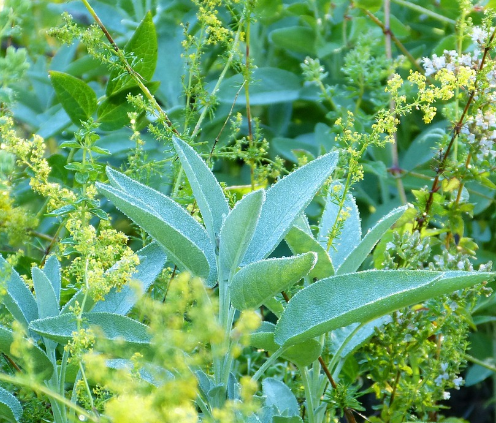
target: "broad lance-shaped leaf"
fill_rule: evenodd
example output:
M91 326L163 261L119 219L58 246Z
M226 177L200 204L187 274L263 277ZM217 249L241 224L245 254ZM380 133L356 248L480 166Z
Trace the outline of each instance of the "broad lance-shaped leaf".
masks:
M86 329L93 327L98 327L95 333L107 340L121 342L125 345L134 349L139 348L148 347L150 343L151 337L148 332L148 328L141 323L128 317L110 313L101 312L99 313L82 313L82 319L81 328ZM58 316L32 321L30 325L30 329L45 337L53 340L63 345L68 343L73 337L73 333L78 331L77 321L74 315L67 313Z
M404 213L407 210L408 206L402 206L393 210L377 222L372 229L370 229L362 240L350 254L345 259L337 270L336 274L354 273L360 266L374 247L384 234Z
M158 47L156 30L153 21L152 14L148 12L124 48L125 53L133 57L128 57L128 61L132 67L144 81L149 81L153 76L156 66L158 54ZM128 75L122 75L124 71L119 69L111 72L105 95L109 96L121 90L135 86L136 82Z
M206 228L212 242L215 243L218 239L223 221L229 213L229 207L221 187L213 174L195 150L183 141L173 135L173 143L189 182L193 191L194 197L197 202Z
M234 273L242 260L252 238L258 221L260 216L262 205L265 199L265 194L264 190L258 190L248 194L239 201L227 217L220 231L219 254L219 262L229 277L229 273Z
M314 160L285 177L270 188L267 192L266 197L255 233L246 253L243 264L248 264L265 258L274 250L290 229L298 215L306 208L323 184L333 171L337 163L338 157L338 152L331 152Z
M279 414L289 416L293 416L298 415L300 411L297 400L291 390L281 381L277 379L268 377L263 380L262 385L263 392L265 399L265 405L275 407Z
M296 294L289 302L276 327L275 340L279 345L291 345L318 336L335 329L357 322L364 323L403 307L423 302L433 297L453 292L493 278L495 274L487 272L474 272L452 271L446 272L389 270L391 271L369 271L335 276L316 282Z
M38 310L36 300L31 292L19 275L0 254L0 278L3 282L2 284L6 291L2 296L2 301L13 317L27 328L30 321L38 318Z
M308 276L312 279L319 280L334 275L334 270L332 261L327 252L312 235L308 233L296 226L293 226L284 239L294 254L299 254L311 251L315 252L318 258L315 267L310 272Z
M83 81L71 75L65 73L54 71L49 71L50 78L58 99L69 117L76 125L81 126L81 121L85 121L89 119L97 109L97 98L95 93L92 88Z
M33 283L36 295L36 300L38 307L38 312L39 318L51 317L59 315L59 304L53 287L43 271L36 267L32 267L32 275Z
M61 281L61 277L60 264L58 260L55 255L51 255L46 261L43 269L42 270L43 272L49 280L55 293L58 302L60 302Z
M21 367L25 366L25 361L29 362L29 365L33 366L33 370L37 375L42 377L46 380L50 379L54 370L53 364L43 350L34 343L32 343L28 357L14 358L13 356L14 361L19 360ZM11 346L14 341L14 336L12 331L4 327L0 326L0 351L6 355L11 356ZM24 341L28 342L30 341L26 340Z
M23 413L23 410L20 402L9 392L5 388L0 388L0 418L4 419L7 421L19 421Z
M112 186L97 184L98 189L123 212L161 244L171 259L182 269L187 269L197 276L204 278L209 286L215 285L217 275L214 249L204 228L197 222L178 204L166 196L127 177L120 173L107 168L107 173Z
M339 237L334 240L331 247L328 251L331 258L332 262L336 269L340 267L344 260L355 248L361 242L361 225L359 213L354 197L347 193L342 210L347 215L340 233ZM330 231L335 223L341 216L338 216L339 206L335 202L330 193L326 199L326 203L319 227L319 233L317 238L321 246L327 251L327 245ZM331 191L335 185L334 183L330 188Z
M145 293L163 269L167 258L162 248L156 243L152 243L137 252L138 256L140 260L140 264L136 267L136 271L133 275L132 279L139 284L141 292ZM99 302L93 307L92 312L107 312L124 315L127 314L139 299L139 294L134 288L127 284L118 291L114 288L105 296L105 300ZM111 269L106 273L112 273ZM118 268L118 262L115 267Z
M310 339L290 347L281 355L282 358L292 362L300 366L307 366L318 359L322 351L322 347L319 341L315 339ZM275 324L268 322L262 322L262 325L254 332L250 336L250 345L256 348L260 349L260 348L272 353L276 352L280 347L274 340Z
M256 308L275 295L287 289L297 282L303 277L306 276L316 263L317 257L315 253L311 252L297 256L282 258L276 258L259 261L248 265L240 269L234 276L229 287L233 306L239 310L252 309Z

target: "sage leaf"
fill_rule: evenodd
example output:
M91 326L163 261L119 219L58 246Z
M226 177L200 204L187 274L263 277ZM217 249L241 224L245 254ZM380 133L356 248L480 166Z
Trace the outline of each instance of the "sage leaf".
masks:
M137 321L124 316L111 313L101 312L97 313L82 313L81 329L88 329L94 326L98 328L95 332L96 336L111 341L116 341L117 346L120 342L126 348L134 350L146 349L150 344L151 336L149 335L147 326ZM67 344L73 337L73 332L78 332L78 327L76 317L72 314L68 313L53 317L35 320L30 323L30 329L47 338L55 341L63 345Z
M407 210L408 206L402 206L393 210L377 222L367 233L356 247L345 259L337 270L336 274L352 273L356 271L367 257L374 247L384 234L404 213Z
M317 255L317 262L313 269L310 272L308 276L313 280L319 280L334 275L334 269L332 261L327 252L312 235L294 225L286 235L285 240L293 254L299 254L311 251L315 252Z
M139 283L141 293L145 293L162 270L167 259L166 255L162 248L156 243L152 243L137 252L140 261L132 278L135 282ZM140 296L135 289L128 285L124 285L119 291L113 287L106 296L104 301L97 302L91 312L108 312L123 315L127 314L136 303ZM110 268L109 272L113 271ZM118 267L119 263L115 265Z
M321 355L322 349L320 342L315 339L309 339L301 343L289 347L280 357L294 363L298 366L301 367L307 366L314 362ZM256 348L265 350L271 353L275 352L281 347L274 340L274 332L276 326L272 323L264 321L258 329L250 335L250 345Z
M367 271L330 277L317 282L300 291L291 299L276 326L275 341L281 345L291 345L318 336L335 329L357 322L364 323L375 319L400 308L425 301L433 297L453 292L493 278L494 274L487 272L474 272L452 271L448 272L397 270L387 271Z
M265 405L270 406L274 406L280 415L284 414L288 416L294 416L299 415L299 407L296 398L290 389L282 381L269 377L263 380L262 385L263 394L265 397Z
M38 308L38 314L39 318L51 317L59 315L59 304L55 292L51 283L43 271L36 267L32 267L32 278L36 296L36 300Z
M255 233L246 253L243 264L251 263L267 257L276 247L290 229L298 215L303 211L332 172L337 164L338 153L331 152L314 160L283 178L268 190L261 214Z
M257 224L265 197L265 192L261 189L248 194L239 201L227 217L220 231L219 254L219 260L220 264L228 273L234 273L242 260L252 238Z
M303 277L306 276L316 263L317 257L315 253L310 252L301 255L284 258L276 258L259 261L248 265L240 269L234 276L229 287L233 306L239 310L252 309L259 307L266 301L282 291L287 289L297 282Z
M229 213L229 206L222 190L217 180L206 164L196 152L193 148L177 137L173 136L173 145L178 155L189 182L193 191L194 197L197 202L206 228L212 242L213 243L217 242L223 221Z
M127 55L131 56L128 61L135 72L145 81L150 81L154 74L156 66L158 54L158 47L156 29L153 21L152 14L148 12L136 30L131 38L124 47L124 51ZM122 70L118 69L112 71L110 75L106 90L106 95L108 96L137 85L130 75L124 75Z
M87 121L97 109L97 98L95 93L91 87L83 81L73 76L66 73L55 71L49 71L50 78L58 99L69 117L76 125L81 126L81 121Z
M36 301L33 295L19 275L11 265L0 255L0 275L5 284L4 286L6 291L2 298L4 304L13 317L27 328L30 321L38 318L38 309Z
M208 286L215 286L217 274L214 249L204 228L196 221L178 204L166 196L129 178L107 167L107 173L112 186L97 184L98 189L124 213L153 237L166 251L170 259L174 261L181 270L185 269L197 276L204 278Z
M9 392L3 388L0 388L0 418L4 419L8 421L19 421L23 413L23 410L20 402Z
M342 210L347 216L342 227L339 237L335 239L328 253L331 258L332 262L336 269L340 267L346 257L354 250L361 240L361 225L359 213L354 197L347 193ZM322 247L327 251L327 247L329 235L336 221L343 217L338 215L339 209L339 205L335 201L332 195L328 194L326 198L326 203L319 227L319 231L317 239ZM330 188L331 192L336 185L333 184Z
M43 270L43 272L46 276L50 282L55 293L58 302L60 302L61 280L61 275L60 264L58 260L55 255L51 255L46 261Z
M46 380L50 379L54 370L54 366L44 351L34 343L30 347L29 355L26 359L32 367L35 373ZM10 356L11 354L11 346L14 341L13 331L0 326L0 352ZM22 366L24 366L24 362L23 358L19 358ZM27 339L26 342L30 342Z

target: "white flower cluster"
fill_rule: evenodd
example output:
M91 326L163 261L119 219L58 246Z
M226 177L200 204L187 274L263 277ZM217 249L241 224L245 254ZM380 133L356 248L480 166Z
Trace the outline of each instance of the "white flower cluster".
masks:
M432 59L425 57L422 59L422 63L425 70L425 75L428 76L432 75L444 68L456 74L461 66L467 67L471 69L477 69L479 65L481 52L477 48L472 54L468 53L460 55L454 50L444 50L443 55L441 56L433 55Z
M478 161L482 161L485 159L496 159L496 150L494 150L494 144L496 140L496 115L492 109L484 112L478 110L476 116L470 116L459 133L464 134L469 144L475 149L475 157Z
M442 363L441 366L441 370L444 372L438 376L434 381L437 386L441 386L444 380L448 381L451 378L447 371L448 367L448 363ZM455 389L459 389L463 382L463 378L461 377L456 377L452 379L452 383L454 384Z

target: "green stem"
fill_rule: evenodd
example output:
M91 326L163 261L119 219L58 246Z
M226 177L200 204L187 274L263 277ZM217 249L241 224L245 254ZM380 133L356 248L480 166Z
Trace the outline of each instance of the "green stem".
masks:
M252 377L253 382L254 381L258 381L258 380L263 374L276 360L279 356L285 352L286 348L284 347L280 347L277 351L273 353L257 371Z
M307 406L306 409L307 409L308 421L310 423L315 423L315 416L314 397L312 388L309 381L307 368L304 367L299 368L301 377L304 387Z
M446 17L414 3L409 1L401 0L391 0L395 3L411 9L416 11L420 13L431 17L434 19L453 25L456 23L455 21Z
M466 353L465 352L464 357L466 360L478 365L479 365L495 373L496 373L496 366L490 364Z

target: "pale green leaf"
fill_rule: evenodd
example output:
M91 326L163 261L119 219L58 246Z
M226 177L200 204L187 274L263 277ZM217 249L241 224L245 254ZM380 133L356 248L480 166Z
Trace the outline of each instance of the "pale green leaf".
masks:
M152 243L137 252L140 262L136 268L136 272L132 276L133 283L138 283L141 294L146 292L164 267L167 258L162 248L156 243ZM128 284L119 290L112 288L109 293L105 296L105 300L99 302L92 308L92 312L106 312L124 315L128 313L138 300L141 295L137 291L135 286L132 287ZM118 268L119 264L118 262L114 268ZM111 268L107 273L113 272Z
M3 388L0 388L0 418L4 419L7 421L19 421L22 416L23 410L21 404L16 397L9 392Z
M344 203L342 211L346 213L347 216L345 220L339 237L334 240L329 251L329 255L335 268L339 269L344 260L355 248L361 242L361 225L359 213L355 200L351 194L347 194ZM322 247L327 251L328 237L329 233L338 218L339 207L330 194L326 198L326 203L319 227L319 233L317 238ZM334 184L329 189L333 190Z
M315 264L317 257L315 253L311 252L296 256L284 258L276 258L259 261L248 265L240 269L234 276L229 287L231 294L231 300L234 307L240 310L251 309L257 308L273 296L290 287L308 274Z
M133 55L127 59L131 66L145 82L151 80L155 71L158 53L157 34L151 13L149 11L136 30L132 37L124 47L124 52L129 55ZM107 96L132 87L137 83L128 75L123 75L124 70L112 70L110 76L106 91Z
M95 92L83 81L71 75L65 73L54 71L49 71L50 78L58 99L69 117L76 125L81 126L81 121L85 121L89 119L97 109L97 98Z
M377 222L367 233L361 241L345 259L335 274L342 274L355 272L367 257L377 243L384 234L404 213L407 210L408 206L402 206L393 210Z
M276 327L275 340L279 345L291 345L323 334L330 331L356 322L365 323L403 307L423 302L433 297L453 292L493 278L494 273L453 271L447 272L390 270L392 271L369 271L335 276L316 282L296 294L289 302Z
M51 317L59 315L59 304L55 292L51 283L43 271L36 267L32 267L32 278L36 296L36 300L38 308L38 314L39 318Z
M61 282L61 276L60 263L55 255L51 255L46 261L44 266L43 271L49 280L52 286L56 296L58 302L60 300Z
M262 190L257 190L247 195L240 201L235 206L226 219L221 229L220 235L219 254L219 261L221 266L229 273L234 273L242 260L252 238L257 224L265 197L265 192Z
M31 292L19 275L0 254L0 279L3 281L2 284L6 289L6 291L2 298L3 303L8 310L17 321L21 323L27 328L30 321L38 318L38 310L36 300Z
M289 416L299 415L299 407L296 398L290 389L281 381L274 378L268 377L263 380L262 385L263 394L265 398L265 405L270 406L274 406L279 413Z
M314 268L310 272L308 276L313 280L314 279L319 280L334 275L334 270L332 262L326 251L317 241L313 236L296 226L293 226L284 239L293 253L294 254L299 254L311 251L315 252L317 255L317 262Z
M309 365L316 360L321 355L322 347L320 343L315 339L310 339L290 347L281 355L281 358L292 362L296 364L300 367ZM250 336L250 345L258 349L263 349L271 353L275 352L281 347L274 340L275 324L268 322L262 322L262 325L254 332Z
M213 174L195 150L183 141L173 135L173 144L178 155L192 189L200 210L205 226L212 242L213 243L217 242L223 221L229 213L229 207L221 187Z
M95 334L97 338L102 338L111 341L115 341L116 345L120 344L126 348L134 350L141 350L145 349L149 346L151 339L146 326L139 322L124 316L111 313L101 312L97 313L82 313L81 329L87 329L96 327ZM67 313L59 316L36 320L30 323L30 329L47 338L55 341L63 345L67 344L73 337L73 332L78 332L78 327L76 317L72 314Z
M265 258L274 250L290 229L298 215L305 209L333 171L337 163L338 153L333 152L322 156L293 172L272 186L267 192L266 197L255 233L246 253L243 265Z

